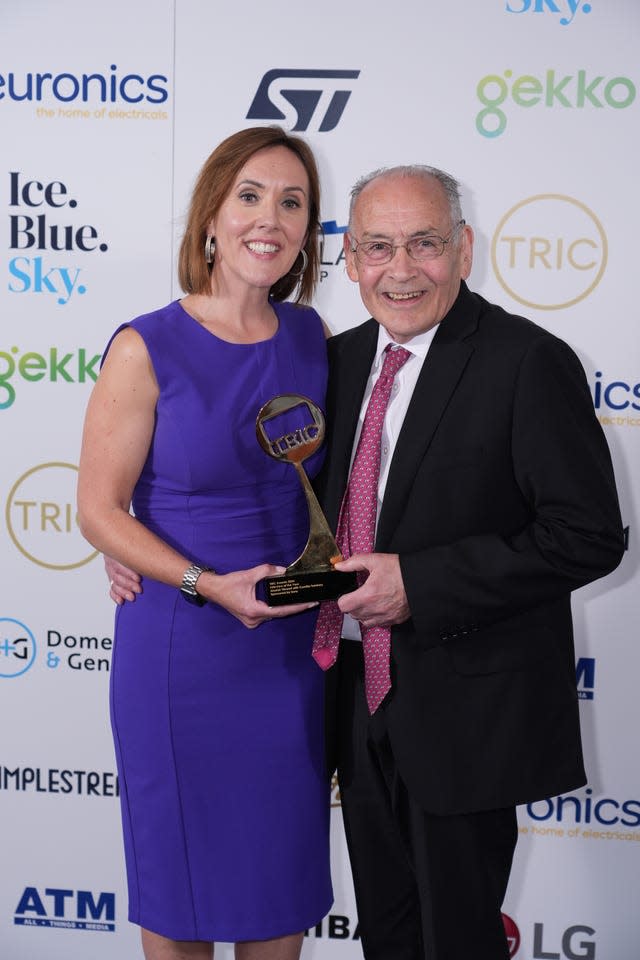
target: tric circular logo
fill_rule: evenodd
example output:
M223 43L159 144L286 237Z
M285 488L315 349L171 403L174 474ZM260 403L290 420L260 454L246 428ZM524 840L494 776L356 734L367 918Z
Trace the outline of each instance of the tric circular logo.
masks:
M33 633L26 625L13 618L0 618L0 678L15 678L27 672L34 662L36 654L36 643Z
M572 197L556 194L540 194L525 199L510 209L499 222L492 240L491 254L493 269L498 280L509 295L526 306L541 310L555 310L569 307L586 298L600 282L606 268L608 252L606 233L598 218L586 205Z
M50 462L33 467L17 479L9 493L6 505L6 524L11 539L20 552L34 563L49 569L67 570L79 567L91 561L98 554L81 535L77 523L75 503L76 497L77 466L62 462Z

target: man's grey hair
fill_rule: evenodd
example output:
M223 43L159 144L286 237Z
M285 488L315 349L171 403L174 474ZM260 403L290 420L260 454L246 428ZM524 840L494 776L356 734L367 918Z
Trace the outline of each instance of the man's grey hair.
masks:
M364 189L373 181L380 178L386 178L394 176L422 178L426 180L435 179L441 184L447 198L452 228L462 219L462 215L459 183L449 174L435 167L419 164L412 165L402 165L380 168L358 179L351 190L349 213L349 231L352 231L354 207L357 200Z

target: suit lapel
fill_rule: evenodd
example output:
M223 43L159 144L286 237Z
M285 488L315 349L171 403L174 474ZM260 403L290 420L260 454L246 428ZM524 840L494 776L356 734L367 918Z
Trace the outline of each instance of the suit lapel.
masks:
M470 335L476 330L478 309L463 283L463 289L451 310L438 329L423 365L394 452L377 529L376 550L387 550L403 513L420 464L427 452L435 431L474 351Z

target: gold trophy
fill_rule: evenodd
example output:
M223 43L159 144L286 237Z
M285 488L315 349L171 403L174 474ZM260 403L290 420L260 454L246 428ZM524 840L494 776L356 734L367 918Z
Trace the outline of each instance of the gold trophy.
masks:
M324 417L319 407L308 398L295 394L283 394L275 397L261 407L256 420L256 435L261 448L274 459L286 461L294 466L304 490L309 511L310 525L308 540L302 553L286 570L284 574L264 579L266 602L271 606L337 599L340 595L355 590L358 586L355 572L341 572L334 569L334 564L343 559L301 462L315 453L323 442L325 431ZM313 420L272 439L266 432L265 423L298 407L306 407Z

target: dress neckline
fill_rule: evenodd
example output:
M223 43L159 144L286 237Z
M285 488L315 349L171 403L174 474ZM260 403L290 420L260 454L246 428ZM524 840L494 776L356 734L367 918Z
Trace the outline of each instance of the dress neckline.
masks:
M186 309L183 305L181 299L177 299L175 303L179 309L182 315L192 322L195 326L201 330L203 334L231 347L253 347L274 342L278 337L280 333L282 325L282 318L278 310L278 302L270 300L269 303L275 314L277 321L277 326L275 331L272 336L260 340L252 341L234 341L228 340L222 337L208 329L190 313Z

